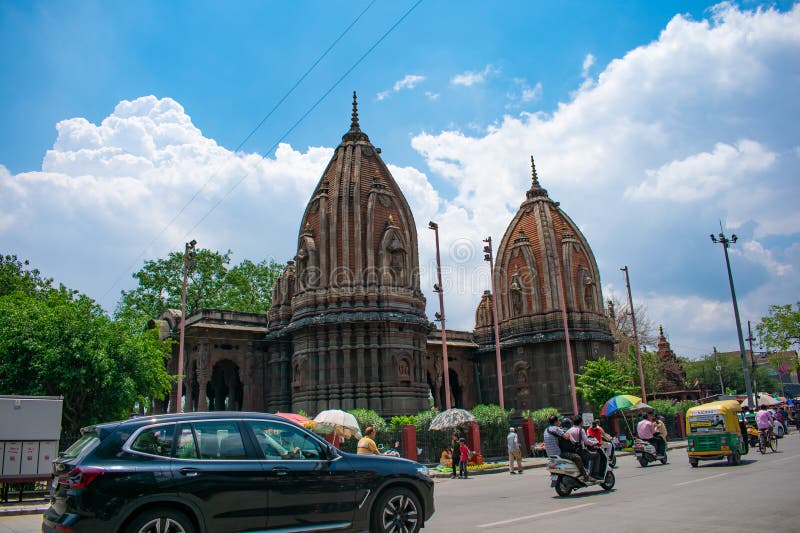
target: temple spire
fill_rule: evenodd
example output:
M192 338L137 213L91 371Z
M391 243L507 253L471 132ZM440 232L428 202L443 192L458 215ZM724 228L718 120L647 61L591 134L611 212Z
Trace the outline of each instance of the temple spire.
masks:
M369 142L369 139L367 135L361 131L359 122L358 111L357 93L353 90L353 97L351 121L351 125L349 130L342 138L343 142L353 142L364 141Z
M540 188L540 185L538 181L538 177L536 169L533 155L532 154L530 158L531 162L531 171L532 183L532 187L539 188Z
M358 119L358 110L357 95L356 91L353 91L353 102L352 107L353 105L351 124L351 131L360 131L360 127Z

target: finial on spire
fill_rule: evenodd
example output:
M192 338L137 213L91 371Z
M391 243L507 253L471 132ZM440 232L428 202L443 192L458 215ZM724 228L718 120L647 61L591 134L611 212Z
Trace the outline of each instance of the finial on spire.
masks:
M360 129L358 118L358 110L357 95L356 91L353 91L353 107L351 123L351 130L359 131Z
M536 169L533 155L531 155L531 171L532 183L533 187L540 187L540 185L538 181L538 177Z
M663 331L662 325L659 325L659 336L662 337L664 336Z

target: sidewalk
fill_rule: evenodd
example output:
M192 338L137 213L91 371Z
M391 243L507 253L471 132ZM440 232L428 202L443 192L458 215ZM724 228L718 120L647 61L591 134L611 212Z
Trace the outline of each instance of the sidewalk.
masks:
M526 457L522 459L523 470L546 467L548 460L546 457ZM471 471L469 473L470 476L498 473L506 473L509 471L507 459L501 466ZM685 440L681 441L667 442L667 450L685 449L688 443ZM431 471L431 477L436 478L451 478L451 472L443 472ZM616 454L618 458L635 454L632 452L624 452L620 451Z
M42 514L49 506L49 500L45 499L37 499L35 500L25 500L21 502L15 501L10 501L7 503L0 503L0 517L36 514Z

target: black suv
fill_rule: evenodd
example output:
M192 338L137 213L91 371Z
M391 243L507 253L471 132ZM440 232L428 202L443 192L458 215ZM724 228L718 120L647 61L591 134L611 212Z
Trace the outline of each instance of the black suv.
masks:
M44 515L43 532L164 533L289 532L339 530L416 533L434 513L433 482L424 466L406 459L344 453L303 428L280 417L260 413L204 412L146 417L83 428L81 438L54 462L49 507Z

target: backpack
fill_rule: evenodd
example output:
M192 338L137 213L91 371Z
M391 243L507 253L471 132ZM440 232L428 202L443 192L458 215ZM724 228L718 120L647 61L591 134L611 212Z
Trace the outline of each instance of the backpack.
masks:
M549 433L557 438L558 445L561 453L577 453L577 445L570 440L568 436L564 435L559 435L548 428Z

